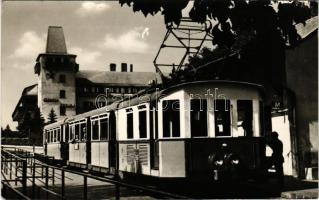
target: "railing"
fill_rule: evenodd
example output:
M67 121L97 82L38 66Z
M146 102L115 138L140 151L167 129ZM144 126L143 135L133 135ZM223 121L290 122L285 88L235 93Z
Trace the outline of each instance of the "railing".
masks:
M171 193L140 185L133 184L124 182L117 179L105 177L97 176L88 173L77 171L71 170L64 167L53 166L54 161L53 157L51 157L39 154L34 154L16 149L12 153L2 147L1 151L2 155L2 160L6 161L10 161L2 163L7 166L5 166L2 171L10 174L10 180L6 180L7 182L14 181L21 181L22 185L23 191L22 193L15 189L9 185L3 182L4 193L5 195L6 189L9 188L22 198L29 199L27 196L27 181L29 180L32 186L29 194L33 198L44 198L48 199L49 195L56 197L54 198L66 199L65 188L66 187L65 180L65 173L68 173L81 176L83 177L83 191L82 198L86 200L88 197L88 178L112 184L115 186L115 199L120 199L120 188L123 187L129 189L143 192L147 194L162 198L186 199L187 197ZM54 185L57 171L62 172L60 173L61 185L60 192L58 193L54 191L49 189L49 179L51 179L52 186ZM14 168L16 169L15 175L16 179L11 180L12 174L12 162L18 161L20 160L22 164L22 177L18 177L17 168L19 167ZM44 187L42 186L36 185L35 180L40 178L44 179ZM45 192L45 197L41 196L41 191ZM30 168L29 177L28 174L28 168ZM37 177L36 173L41 174ZM12 160L12 158L16 158L16 160ZM37 171L38 168L41 172ZM48 172L51 171L51 174Z

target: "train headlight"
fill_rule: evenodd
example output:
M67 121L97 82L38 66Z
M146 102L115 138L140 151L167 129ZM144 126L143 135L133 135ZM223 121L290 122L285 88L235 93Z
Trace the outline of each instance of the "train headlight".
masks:
M232 159L231 162L232 165L238 165L239 163L239 159Z
M213 163L217 166L222 166L224 162L223 160L217 160Z

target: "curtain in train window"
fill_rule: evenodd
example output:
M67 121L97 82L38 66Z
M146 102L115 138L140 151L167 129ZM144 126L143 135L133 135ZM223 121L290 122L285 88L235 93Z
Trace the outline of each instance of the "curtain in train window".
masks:
M165 100L167 101L163 101L163 137L180 137L180 107L179 100Z
M146 110L142 110L144 111L139 111L139 137L142 138L146 138L147 136L147 115Z
M230 127L230 102L229 100L219 99L220 100L215 100L214 103L215 109L214 107L215 123L215 135L216 137L221 136L231 136Z
M100 122L100 132L101 130L100 136L100 140L108 140L108 135L109 131L108 126L108 120L106 117L105 119L101 119Z
M82 140L86 140L87 134L86 128L86 124L85 123L81 123L80 125L79 123L80 131L80 139Z
M238 99L237 104L238 121L237 123L239 134L239 135L244 136L252 136L253 134L253 114L252 109L253 111L252 101L250 100L239 100Z
M92 121L92 134L91 132L92 136L92 140L99 140L99 132L98 121L96 120L97 121Z
M191 109L190 113L191 117L191 131L192 137L200 137L207 136L207 100L205 99L191 99L190 104L191 102Z
M132 139L133 137L133 113L128 113L127 116L127 139Z

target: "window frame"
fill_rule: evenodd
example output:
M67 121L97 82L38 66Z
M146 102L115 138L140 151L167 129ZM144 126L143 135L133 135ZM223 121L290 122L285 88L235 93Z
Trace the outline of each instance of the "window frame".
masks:
M210 137L209 122L210 118L209 120L209 99L203 98L192 98L189 100L190 110L189 114L190 126L190 137L193 138L208 138ZM192 129L192 100L196 100L205 101L206 103L206 136L193 136ZM201 110L205 108L202 108L203 105L201 101L200 106L200 112L204 112Z
M145 140L149 139L150 137L148 122L149 122L149 107L147 103L143 104L142 104L138 106L137 105L138 121L138 139ZM140 125L140 112L145 112L145 127L146 137L141 138ZM134 114L133 115L133 119L135 119L134 118ZM133 125L135 121L133 120ZM134 131L134 128L133 129ZM133 135L134 137L134 134Z
M59 94L59 98L62 99L66 99L66 91L64 90L60 90Z
M70 122L69 125L69 142L72 142L73 138L76 142L87 141L87 135L86 136L86 139L84 140L81 139L81 124L85 124L86 130L86 134L87 134L87 120L86 118L84 119L82 119ZM75 129L78 124L79 128L78 126L79 131L78 129L79 132L78 134L79 136L77 140L75 137L75 131L76 131ZM72 133L72 138L71 136Z
M214 119L213 117L214 123L214 138L230 138L235 136L233 136L232 127L232 107L231 100L233 99L213 99L213 111ZM217 101L225 101L229 103L229 109L228 107L229 115L229 131L230 135L218 136L216 134L216 104L215 102Z
M134 132L134 111L132 107L131 108L127 108L125 109L126 121L126 133L125 138L128 140L133 140L135 139L134 134L135 130ZM128 115L131 114L132 114L132 138L129 138L128 135L129 131L128 133Z
M59 83L66 83L66 75L64 74L60 74L59 77Z
M174 98L176 99L164 99L161 101L161 105L162 109L161 107L162 117L162 136L160 136L164 139L178 139L183 138L182 135L181 117L181 104L182 100L178 98ZM178 119L179 125L178 124L179 130L179 136L173 136L173 133L169 133L169 136L164 136L164 130L165 132L164 123L164 111L163 106L165 101L177 101L179 105L178 115Z

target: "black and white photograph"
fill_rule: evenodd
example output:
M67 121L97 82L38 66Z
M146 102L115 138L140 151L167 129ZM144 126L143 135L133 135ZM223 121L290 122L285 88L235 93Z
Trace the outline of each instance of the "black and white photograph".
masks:
M318 199L318 0L117 0L95 1L51 0L1 0L1 9L1 199L120 199L129 200L178 199Z

